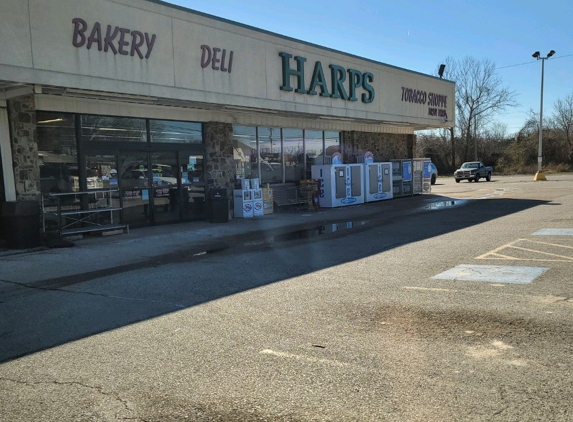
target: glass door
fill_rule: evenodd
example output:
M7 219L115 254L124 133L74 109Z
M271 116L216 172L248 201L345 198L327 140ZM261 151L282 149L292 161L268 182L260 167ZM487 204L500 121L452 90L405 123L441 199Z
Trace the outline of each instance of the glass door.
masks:
M121 152L119 159L119 173L118 177L120 189L120 194L123 210L123 223L131 225L142 225L149 224L152 220L150 208L150 194L149 190L151 185L149 167L149 154L144 152Z
M153 222L160 223L180 220L181 208L181 203L179 183L179 172L177 158L177 153L173 151L167 152L153 152L150 154L152 183L151 188L152 214Z
M201 218L205 216L206 189L204 171L204 162L203 155L194 154L192 153L180 152L179 165L179 169L181 177L182 201L182 218L187 219L192 219Z

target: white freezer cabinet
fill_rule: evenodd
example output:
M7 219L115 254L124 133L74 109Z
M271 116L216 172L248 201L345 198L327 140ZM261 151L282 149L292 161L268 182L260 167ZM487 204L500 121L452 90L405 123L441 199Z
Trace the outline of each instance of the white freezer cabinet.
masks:
M338 207L364 203L364 190L363 186L364 180L364 164L335 164L331 165L312 165L311 172L312 179L320 179L320 184L319 205L326 208L331 207Z
M384 200L393 198L392 166L392 163L388 162L379 162L377 163L368 163L364 164L364 188L365 202L370 202Z

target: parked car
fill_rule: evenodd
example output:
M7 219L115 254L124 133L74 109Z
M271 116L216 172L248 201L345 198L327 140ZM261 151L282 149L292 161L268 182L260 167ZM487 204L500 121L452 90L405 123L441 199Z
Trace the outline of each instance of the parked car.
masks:
M437 168L434 163L430 163L431 175L431 185L434 185L436 182L438 176L438 172Z
M468 180L469 182L473 181L478 182L480 178L484 178L489 182L494 169L490 166L486 166L481 162L475 161L473 162L467 162L463 163L459 169L454 172L454 177L457 184L462 180Z

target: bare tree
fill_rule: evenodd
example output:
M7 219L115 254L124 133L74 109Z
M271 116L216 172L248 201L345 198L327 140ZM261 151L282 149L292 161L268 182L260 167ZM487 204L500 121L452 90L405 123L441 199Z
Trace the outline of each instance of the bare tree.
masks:
M569 94L564 100L558 99L554 104L554 112L553 119L556 129L562 132L569 149L569 159L573 164L573 94Z
M467 161L471 155L477 155L477 134L480 127L485 127L492 122L497 113L509 107L515 107L517 104L515 100L516 93L503 85L501 78L497 76L495 64L486 59L480 60L470 57L466 57L458 61L448 56L445 61L446 67L444 77L456 83L456 97L455 101L456 113L456 128L463 143L463 150L462 157L463 161ZM473 140L474 154L470 154L470 146Z

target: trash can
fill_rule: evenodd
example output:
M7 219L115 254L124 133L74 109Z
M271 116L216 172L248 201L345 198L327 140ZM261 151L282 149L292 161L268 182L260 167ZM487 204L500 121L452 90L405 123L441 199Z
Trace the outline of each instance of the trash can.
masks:
M209 208L210 214L209 218L211 223L224 223L229 221L230 207L230 199L226 188L211 188L209 191L209 196L210 206Z
M25 249L41 246L41 225L40 218L41 216L40 205L38 201L30 201L9 201L2 204L1 214L4 226L4 232L7 242L7 246L12 249Z

